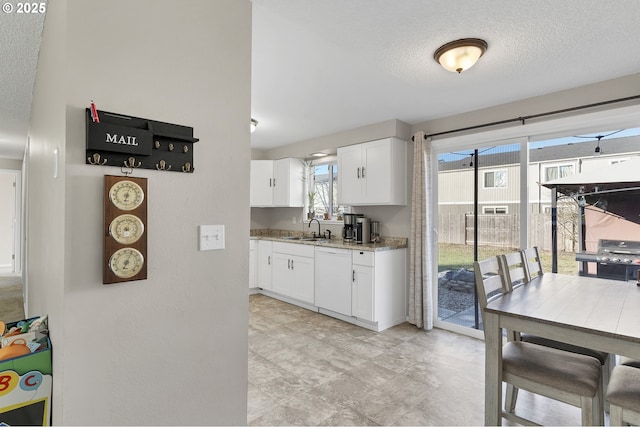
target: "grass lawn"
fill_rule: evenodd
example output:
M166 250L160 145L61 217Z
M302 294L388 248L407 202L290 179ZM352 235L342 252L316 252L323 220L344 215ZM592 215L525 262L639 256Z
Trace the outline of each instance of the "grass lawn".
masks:
M473 246L448 244L439 244L439 271L452 270L457 270L463 268L472 269L473 261ZM559 252L558 257L558 272L563 274L578 275L578 264L575 260L575 253ZM481 260L498 255L516 251L516 248L511 248L487 246L482 246L478 248L478 259ZM540 255L543 265L544 272L551 272L552 253L545 251L540 251Z

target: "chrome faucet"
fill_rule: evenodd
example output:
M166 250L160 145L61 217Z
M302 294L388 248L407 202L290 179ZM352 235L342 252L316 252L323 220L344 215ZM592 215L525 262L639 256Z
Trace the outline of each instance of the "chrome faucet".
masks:
M315 234L317 233L313 232L313 237L320 237L321 232L320 231L321 224L320 223L318 219L314 218L310 220L308 226L310 229L312 221L316 221L318 224L318 231L317 235Z

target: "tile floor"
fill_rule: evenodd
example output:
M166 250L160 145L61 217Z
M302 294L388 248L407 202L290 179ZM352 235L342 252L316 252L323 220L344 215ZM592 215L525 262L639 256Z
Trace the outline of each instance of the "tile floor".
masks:
M249 425L483 425L484 342L475 339L438 329L430 331L420 330L407 323L377 333L261 295L251 295L250 300L249 337L249 376L247 421ZM581 423L579 409L521 391L516 411L545 425L573 425Z

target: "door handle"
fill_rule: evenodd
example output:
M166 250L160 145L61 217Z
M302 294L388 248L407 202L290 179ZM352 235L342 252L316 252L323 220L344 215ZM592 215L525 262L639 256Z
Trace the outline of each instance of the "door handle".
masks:
M294 260L291 260L291 268L293 271L294 267Z
M360 167L358 167L357 170L357 177L359 180L360 176Z
M272 187L272 180L270 177L269 182L269 187Z
M355 270L352 270L352 282L355 282Z
M362 178L365 178L365 167L360 168L362 169L362 174L361 172Z
M271 256L268 256L268 265L271 265Z

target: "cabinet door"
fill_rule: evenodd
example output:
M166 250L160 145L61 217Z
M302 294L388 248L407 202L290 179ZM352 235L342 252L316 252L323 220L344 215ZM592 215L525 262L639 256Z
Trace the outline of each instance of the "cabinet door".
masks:
M273 205L285 207L302 207L304 203L304 196L303 167L300 159L290 158L274 160L273 167L274 184L273 191Z
M292 296L297 299L313 304L315 300L314 271L314 259L305 257L294 256L290 256L291 260L291 267L293 287L293 292Z
M338 165L339 177L338 184L339 188L338 193L338 204L357 204L361 202L362 196L362 181L361 173L362 165L361 144L352 146L342 147L337 150L338 158Z
M286 254L273 252L272 257L272 287L273 291L286 296L293 296L293 285L291 269L291 256Z
M391 161L390 140L386 139L363 144L362 151L364 170L360 170L363 176L362 202L370 204L383 203L388 203L391 198L391 185L392 181L391 172Z
M375 297L374 282L374 267L357 265L353 265L353 274L352 315L358 318L370 321L375 321L374 302Z
M249 288L253 288L257 286L257 254L256 245L257 241L253 240L250 240L250 246L249 269Z
M257 286L263 289L272 290L272 241L258 241L257 256Z
M269 160L252 160L250 170L250 206L272 206L273 180L273 161Z

